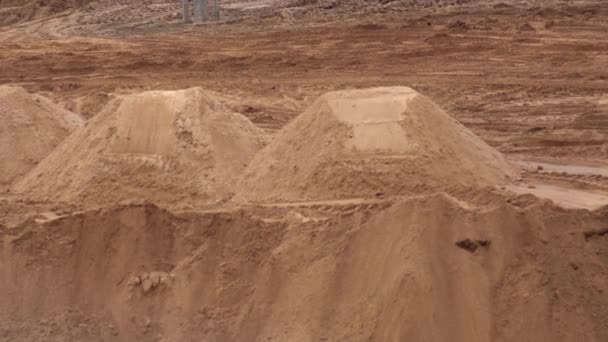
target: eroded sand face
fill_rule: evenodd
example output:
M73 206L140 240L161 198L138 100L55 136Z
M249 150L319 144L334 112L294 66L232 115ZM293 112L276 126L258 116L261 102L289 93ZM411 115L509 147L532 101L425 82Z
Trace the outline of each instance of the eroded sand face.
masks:
M4 188L22 177L41 161L73 131L84 124L84 120L78 115L64 109L47 98L31 94L19 87L9 86L0 86L0 158L2 162L0 166L0 189Z
M115 153L128 153L162 155L170 155L176 153L177 137L172 126L178 113L183 111L186 103L186 99L183 93L152 92L145 95L134 96L123 100L117 110L119 118L118 129L116 133L118 137L114 142L111 151Z
M332 92L322 96L302 114L280 132L270 145L260 152L252 161L241 178L240 190L237 196L247 200L262 201L317 199L330 199L373 196L378 193L387 195L420 193L432 189L446 189L452 186L485 186L504 182L515 174L516 168L506 161L502 155L475 136L427 98L408 87L392 87Z
M336 94L336 98L327 101L332 110L332 114L341 121L352 127L352 138L347 142L348 146L362 152L371 152L378 151L398 153L405 153L416 148L413 141L408 138L401 125L406 123L404 119L405 112L408 106L408 102L416 96L416 92L412 88L397 88L378 89L371 93L363 91L359 92L345 92Z
M217 201L230 194L233 184L232 178L237 176L254 153L265 145L266 139L263 132L242 116L229 110L220 104L214 95L199 88L177 91L154 91L120 97L112 102L85 127L75 132L64 143L13 188L29 198L44 199L59 198L65 201L85 201L91 204L102 204L131 199L154 200L158 203L167 203L201 201ZM52 181L43 181L51 175L56 175Z
M607 245L608 135L605 42L608 10L602 0L454 1L344 1L226 0L222 24L181 25L179 0L28 1L0 0L0 24L19 23L0 27L0 81L27 87L23 103L8 102L0 95L1 134L3 170L24 160L23 176L0 199L0 341L150 341L474 341L608 341ZM70 124L62 134L54 114L60 112ZM89 120L83 129L73 125L76 112ZM74 112L64 111L32 93L39 93Z
M608 277L601 215L565 210L533 199L488 197L481 206L442 194L404 198L296 204L198 212L176 213L148 204L126 204L61 216L50 216L21 224L1 235L0 254L0 330L13 341L76 339L96 341L221 340L227 341L308 340L348 340L361 341L394 339L475 342L520 340L531 336L540 341L569 341L578 335L586 341L601 340L608 299L603 292L603 281ZM571 296L566 303L559 297L566 292Z

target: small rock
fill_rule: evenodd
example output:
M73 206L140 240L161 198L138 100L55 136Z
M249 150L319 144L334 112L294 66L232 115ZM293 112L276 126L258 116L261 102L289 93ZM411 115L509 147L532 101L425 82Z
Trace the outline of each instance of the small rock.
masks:
M129 280L128 285L133 286L135 286L141 284L142 279L138 276L134 276Z
M152 286L153 288L158 286L160 284L160 280L161 276L159 272L152 272L150 275L150 279L152 282Z
M532 25L528 23L525 23L519 27L518 30L521 32L536 32L536 30Z
M142 285L142 286L144 293L148 293L153 287L153 282L151 279L147 278L143 280Z

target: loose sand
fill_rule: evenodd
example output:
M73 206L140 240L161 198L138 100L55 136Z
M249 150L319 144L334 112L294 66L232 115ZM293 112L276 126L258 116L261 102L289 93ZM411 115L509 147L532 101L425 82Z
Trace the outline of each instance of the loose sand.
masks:
M429 195L392 202L336 205L331 210L300 207L276 208L261 219L255 209L175 214L150 204L117 206L60 217L45 215L1 233L0 252L0 330L9 341L60 340L115 341L441 341L606 341L608 302L604 284L608 281L606 215L564 210L537 200L495 199L480 207L445 195Z
M515 168L508 163L501 154L489 146L448 115L429 99L407 87L396 87L334 92L323 95L314 104L282 130L271 143L255 157L243 175L239 187L239 197L249 201L268 201L314 199L329 199L419 193L432 189L456 187L484 186L502 184L515 175Z
M211 94L198 88L179 91L153 91L121 97L109 103L102 112L90 120L86 126L72 135L14 187L15 192L22 193L31 198L50 201L81 202L101 204L131 199L146 199L164 203L179 204L212 202L231 197L233 181L256 151L265 144L264 134L244 117L228 110Z
M0 26L16 20L20 24L0 27L0 82L22 85L32 92L45 94L90 121L59 145L9 192L0 195L0 341L151 341L499 341L607 341L608 209L605 205L608 177L589 168L607 166L606 43L608 7L603 0L451 1L359 1L226 0L222 25L181 25L178 0L98 0L72 11L69 0L0 0ZM442 106L449 115L407 87L334 92L321 97L307 112L290 121L328 90L410 84ZM507 160L537 160L561 167L536 164L519 172ZM15 151L36 147L35 131L10 147ZM274 138L268 147L261 131L234 111L245 115ZM520 33L517 28L528 21L537 32ZM188 88L197 85L229 96ZM555 203L525 193L556 198ZM188 90L141 92L152 89Z
M567 210L535 197L491 190L519 174L513 165L429 100L410 88L396 87L333 92L324 95L267 144L262 132L241 115L229 111L214 94L196 88L178 91L152 91L116 98L84 127L73 134L14 187L28 198L102 206L77 212L60 206L33 215L23 222L0 227L0 331L6 340L175 341L318 341L480 341L604 341L607 337L608 298L602 286L608 280L606 211ZM212 210L180 211L174 208L215 204ZM124 199L144 199L117 204L112 202ZM237 190L236 202L229 200Z
M26 92L23 88L11 86L0 86L0 161L0 190L6 187L21 177L40 162L44 158L64 139L75 129L83 125L83 121L79 116L64 109L53 103L49 99Z

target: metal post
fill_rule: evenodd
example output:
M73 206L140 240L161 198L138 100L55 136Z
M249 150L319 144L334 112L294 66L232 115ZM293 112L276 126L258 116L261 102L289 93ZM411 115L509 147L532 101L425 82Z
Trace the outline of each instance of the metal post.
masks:
M208 0L201 0L202 16L201 15L202 21L203 22L209 21L208 20Z
M200 22L206 22L207 20L207 0L194 0L195 2L195 8L194 8L196 20Z
M201 9L201 1L203 0L193 0L194 14L194 21L197 22L201 19L202 12Z
M190 3L189 5L190 0L182 0L183 8L183 19L184 23L189 23L191 22L190 9Z
M220 19L220 4L221 0L215 0L215 19L219 21Z

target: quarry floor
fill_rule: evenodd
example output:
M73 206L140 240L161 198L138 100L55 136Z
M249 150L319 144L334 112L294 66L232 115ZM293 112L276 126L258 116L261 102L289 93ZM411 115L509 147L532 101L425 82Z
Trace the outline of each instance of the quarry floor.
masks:
M476 12L453 10L427 12L423 9L404 14L382 17L381 25L372 17L368 18L371 24L357 24L350 21L326 23L303 19L295 23L276 21L264 24L228 23L217 25L191 25L173 24L165 28L145 27L98 38L58 35L42 25L24 37L17 31L3 31L0 47L0 84L18 84L33 92L41 92L86 116L92 116L111 98L111 94L153 89L176 89L191 86L201 86L227 95L231 106L248 117L257 125L271 132L281 128L320 94L333 89L394 85L410 86L427 95L492 146L528 167L523 181L547 183L599 191L608 190L608 118L608 41L606 37L608 22L597 8L590 12L584 5L572 5L568 16L548 10L484 6ZM536 166L540 161L567 166L563 171ZM597 171L578 172L577 167L591 166ZM528 22L536 31L521 29Z

